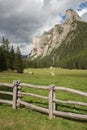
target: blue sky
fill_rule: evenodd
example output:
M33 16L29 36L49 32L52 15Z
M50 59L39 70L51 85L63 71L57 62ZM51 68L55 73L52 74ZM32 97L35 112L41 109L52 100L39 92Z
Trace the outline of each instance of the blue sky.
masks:
M43 32L48 30L52 28L55 24L59 24L65 20L65 18L66 10L71 8L72 9L76 11L86 22L87 20L87 0L0 0L0 42L3 36L7 37L10 41L15 47L18 46L21 48L22 54L28 54L32 49L32 41L33 37L37 35L41 35Z
M78 9L78 11L83 9L86 8L87 8L87 2L81 2L80 5L79 4L77 11Z
M80 2L82 3L78 4L77 8L75 10L78 14L82 17L83 14L87 12L87 2ZM64 22L66 18L66 14L61 16L62 18L61 22ZM74 10L74 8L70 8L73 9Z

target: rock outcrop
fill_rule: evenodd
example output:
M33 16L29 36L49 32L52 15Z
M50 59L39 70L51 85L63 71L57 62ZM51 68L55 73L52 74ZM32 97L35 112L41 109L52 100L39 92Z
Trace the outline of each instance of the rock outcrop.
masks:
M33 49L31 53L31 55L34 59L35 58L39 56L43 57L50 54L51 52L54 48L58 48L66 38L69 33L70 32L76 29L77 25L76 21L82 21L82 20L76 12L72 10L67 10L66 13L66 19L64 23L62 24L55 25L53 28L48 31L43 33L41 36L37 36L33 38ZM69 38L68 40L70 40Z

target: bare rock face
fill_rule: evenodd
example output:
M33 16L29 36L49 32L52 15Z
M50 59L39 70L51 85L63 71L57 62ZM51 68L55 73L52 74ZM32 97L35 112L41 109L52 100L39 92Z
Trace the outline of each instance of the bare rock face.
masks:
M67 10L66 13L66 19L64 23L62 24L55 25L52 29L46 32L45 32L40 36L34 37L33 40L33 49L31 55L31 57L32 55L34 59L35 58L39 56L42 56L43 57L50 54L53 49L59 47L65 39L69 33L70 32L76 29L77 26L76 21L82 21L82 20L76 12L72 10ZM70 40L69 38L68 40Z
M77 14L78 13L74 11L70 9L71 10L67 10L66 13L66 19L65 23L72 23L72 22L77 20L78 21L82 21L82 18Z

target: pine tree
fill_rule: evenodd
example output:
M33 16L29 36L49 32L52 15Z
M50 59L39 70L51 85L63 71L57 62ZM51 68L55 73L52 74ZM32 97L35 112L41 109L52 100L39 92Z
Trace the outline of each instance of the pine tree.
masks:
M3 48L2 47L1 45L0 48L0 71L6 70L6 60Z
M12 45L10 50L9 57L9 61L10 63L9 68L12 70L14 70L14 66L15 54L13 46Z
M9 51L10 47L9 46L10 43L8 39L6 37L6 40L4 36L2 39L2 46L5 51Z
M10 43L8 39L3 37L2 40L1 44L2 42L2 47L4 52L4 56L5 56L4 58L6 65L5 64L6 69L5 67L6 70L9 69L10 64L9 57L9 49L10 49L9 45Z

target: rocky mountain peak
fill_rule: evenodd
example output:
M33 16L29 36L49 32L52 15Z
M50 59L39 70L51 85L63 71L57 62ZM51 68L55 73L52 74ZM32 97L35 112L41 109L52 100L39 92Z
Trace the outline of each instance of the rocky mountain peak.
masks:
M77 13L77 12L71 9L70 9L66 11L66 18L65 23L72 23L72 22L77 20L78 21L82 21L82 19Z
M82 21L82 20L78 14L76 14L78 13L70 9L66 11L66 19L64 23L62 24L57 24L51 29L46 32L44 32L41 36L35 37L33 39L33 49L31 53L31 57L32 55L34 59L35 58L39 56L43 57L50 54L51 52L54 48L58 48L63 42L66 38L70 32L74 31L77 27L77 21ZM70 39L70 36L67 40L67 43L70 42L71 38L73 37L74 39L74 37L72 34Z

